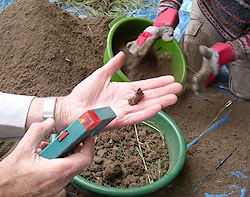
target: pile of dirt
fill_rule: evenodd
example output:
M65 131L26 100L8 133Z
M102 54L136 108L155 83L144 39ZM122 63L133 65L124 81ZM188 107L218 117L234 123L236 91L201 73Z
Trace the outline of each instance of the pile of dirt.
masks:
M95 143L95 151L94 160L91 166L85 169L82 174L85 178L100 185L104 185L109 187L128 188L137 187L149 184L149 179L152 181L156 181L165 174L166 174L169 166L167 146L162 140L161 135L154 133L150 128L137 125L136 127L138 134L139 143L137 140L136 134L134 126L129 126L113 131L102 133L96 136ZM145 162L145 167L142 158L144 158ZM146 166L147 170L144 170Z
M0 58L1 66L0 79L1 83L0 87L0 91L10 93L34 95L38 96L65 95L71 92L72 88L98 68L103 66L103 57L106 46L106 41L109 30L108 25L113 18L106 16L91 17L84 19L68 14L69 13L56 5L51 3L47 0L17 0L0 13Z

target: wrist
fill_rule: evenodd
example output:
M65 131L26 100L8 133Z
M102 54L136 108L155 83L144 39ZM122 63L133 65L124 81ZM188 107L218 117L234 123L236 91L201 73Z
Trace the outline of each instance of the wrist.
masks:
M218 63L220 67L221 66L224 65L232 61L233 61L234 57L233 51L230 45L223 43L219 43L219 42L215 44L210 48L212 49L218 53L219 55Z
M163 25L168 24L174 29L175 29L179 22L178 10L177 10L173 8L167 8L166 10L159 14L154 24L152 25L154 26L161 27Z
M54 120L55 113L54 115L56 103L57 97L46 97L44 101L43 108L43 120L50 118L53 118Z
M55 118L55 111L57 104L57 100L61 100L56 97L51 97L43 98L35 97L32 101L29 108L28 112L25 126L25 130L27 131L32 123L37 122L41 122L48 118L54 118L56 123L57 120ZM60 112L57 112L57 114L60 114ZM58 107L59 109L61 108L59 107ZM60 105L60 102L59 103Z
M58 97L55 105L54 117L55 123L55 128L57 132L57 133L62 131L63 130L68 126L65 124L66 120L64 120L65 118L64 119L62 118L67 116L64 115L64 111L67 111L62 108L66 106L63 104L64 100L65 97Z
M214 80L215 82L216 76L214 74L214 72L212 71L209 77L204 81L205 85L205 87L208 87Z
M27 131L32 123L37 122L42 122L43 120L43 108L45 100L45 98L43 98L35 97L32 101L29 108L28 112L25 126L25 130Z

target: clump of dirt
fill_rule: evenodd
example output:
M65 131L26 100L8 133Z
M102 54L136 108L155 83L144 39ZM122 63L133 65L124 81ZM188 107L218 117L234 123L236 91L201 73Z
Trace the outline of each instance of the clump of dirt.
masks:
M148 173L150 174L150 178L154 181L158 180L161 177L167 172L169 163L168 158L168 151L160 136L147 127L137 126L138 134L141 148L147 167L148 171L145 170L137 140L134 126L127 126L115 131L101 133L96 137L95 146L95 151L94 160L91 166L85 169L82 174L85 178L100 185L103 185L111 187L128 188L141 186L149 184Z
M121 69L126 76L132 81L140 80L145 79L162 76L165 75L172 75L171 67L173 62L172 54L167 52L158 56L157 51L153 46L146 55L141 57L135 57L129 52L125 42L119 41L118 40L120 39L115 39L114 42L114 49L115 53L122 51L124 52L126 56L124 65Z

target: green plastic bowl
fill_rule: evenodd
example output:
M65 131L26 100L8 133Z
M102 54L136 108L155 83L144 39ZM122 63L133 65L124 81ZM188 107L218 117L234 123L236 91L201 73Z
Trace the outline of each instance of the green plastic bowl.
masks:
M153 24L151 20L139 17L119 17L112 21L109 25L110 30L107 39L107 45L105 50L104 59L105 64L115 55L113 51L117 51L112 47L114 47L114 43L117 39L117 37L126 43L134 40L138 37L140 33L142 33L145 28ZM186 78L187 72L187 65L185 56L179 44L174 38L172 42L166 42L160 39L155 42L154 48L161 49L156 52L159 54L170 52L172 53L173 61L172 68L171 68L173 76L174 76L176 81L182 84L184 91L187 86ZM118 70L113 76L111 80L114 81L120 81L131 82L122 71Z
M186 145L184 137L178 126L176 124L168 115L161 111L151 118L145 121L145 122L149 123L158 129L162 132L166 141L167 146L169 155L169 169L167 173L160 179L151 184L139 187L133 188L116 188L108 187L96 184L87 180L80 175L75 176L71 181L75 188L76 188L80 191L86 195L91 196L142 196L149 195L157 191L171 183L179 174L185 162L186 156ZM56 134L52 136L51 140L54 140L56 138Z

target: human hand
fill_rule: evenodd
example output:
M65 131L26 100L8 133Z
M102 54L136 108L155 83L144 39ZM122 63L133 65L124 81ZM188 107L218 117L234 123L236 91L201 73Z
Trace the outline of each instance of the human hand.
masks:
M217 52L205 46L201 45L199 48L200 52L203 57L202 58L202 62L201 69L196 73L194 75L192 79L192 89L196 95L198 95L200 91L204 90L206 86L208 86L211 82L215 80L215 76L217 75L219 71L219 67L218 62L219 56Z
M41 157L37 154L45 147L46 143L40 143L45 136L51 131L54 124L54 119L48 119L40 123L33 123L22 139L12 153L1 162L0 163L0 196L33 196L37 195L46 196L53 196L60 192L72 179L76 175L78 174L92 162L94 151L94 143L92 134L86 139L76 148L74 153L64 158L51 159L51 160Z
M202 56L202 62L201 69L196 73L194 75L192 79L192 88L195 94L198 95L200 91L204 90L206 86L207 87L215 80L217 75L218 75L220 67L225 64L232 61L233 59L233 53L232 48L228 45L224 43L217 43L210 48L209 48L203 45L200 46L199 49Z
M151 117L160 111L164 107L174 104L177 100L177 94L182 90L182 86L178 83L175 83L174 77L170 76L164 76L140 81L130 82L110 82L111 78L115 72L121 68L124 62L125 56L123 52L120 52L105 65L97 70L91 75L76 86L68 96L58 98L56 106L55 117L56 127L57 131L62 131L84 112L91 109L102 107L109 106L113 109L117 116L104 130L111 130L136 123L140 122ZM134 96L135 93L138 88L142 89L144 96L138 104L133 106L129 105L128 99Z
M168 9L161 13L157 18L155 22L152 26L147 27L139 37L134 41L128 42L126 46L131 54L136 57L146 55L156 41L157 40L161 38L165 41L168 42L172 41L173 39L174 28L177 26L178 22L178 11L174 9L170 8L168 8Z
M170 25L166 24L160 27L150 26L145 29L142 34L141 33L137 39L138 40L132 41L127 43L126 46L127 47L129 52L135 57L138 57L145 56L154 44L158 39L162 38L164 41L169 42L173 40L173 34L174 30Z

